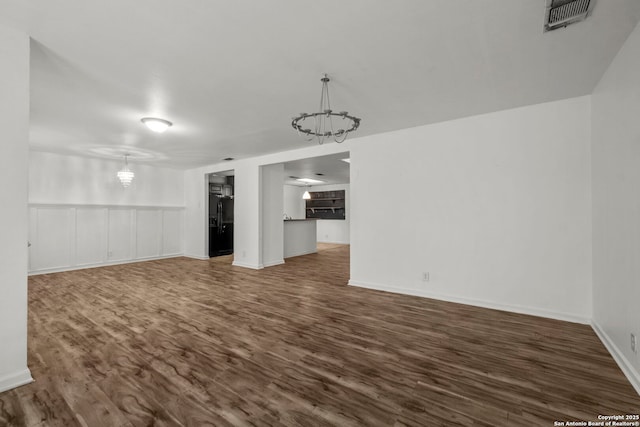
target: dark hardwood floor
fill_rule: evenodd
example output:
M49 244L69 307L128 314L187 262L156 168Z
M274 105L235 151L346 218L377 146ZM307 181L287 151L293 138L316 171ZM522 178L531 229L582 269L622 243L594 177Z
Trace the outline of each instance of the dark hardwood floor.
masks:
M552 426L554 421L595 419L599 415L639 413L640 399L589 326L418 298L348 287L349 253L347 246L333 246L315 254L287 259L286 264L258 271L232 267L230 256L204 261L180 258L36 276L29 279L29 366L37 382L0 394L0 426L122 426L329 425L434 426L438 425L523 426Z

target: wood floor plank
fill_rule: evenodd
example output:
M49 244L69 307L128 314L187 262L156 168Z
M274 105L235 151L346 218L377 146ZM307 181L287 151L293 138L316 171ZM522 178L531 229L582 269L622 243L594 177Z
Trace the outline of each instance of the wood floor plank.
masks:
M555 420L595 420L598 414L639 413L640 399L589 326L347 286L349 274L349 246L326 245L316 254L287 259L286 264L258 271L233 267L229 256L204 261L178 258L35 276L29 279L29 366L37 382L0 394L0 425L37 427L54 426L333 426L383 425L388 426L483 426L552 425Z

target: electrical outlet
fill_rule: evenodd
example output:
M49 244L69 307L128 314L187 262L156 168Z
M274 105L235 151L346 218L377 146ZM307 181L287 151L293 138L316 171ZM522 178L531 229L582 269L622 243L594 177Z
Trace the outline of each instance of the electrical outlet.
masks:
M429 272L423 272L422 275L422 281L427 282L429 281Z
M246 258L246 252L244 249L242 252L242 257L245 258Z
M108 251L108 256L110 259L113 255L113 251Z
M636 338L635 334L631 333L630 336L630 343L632 352L637 354L637 351Z

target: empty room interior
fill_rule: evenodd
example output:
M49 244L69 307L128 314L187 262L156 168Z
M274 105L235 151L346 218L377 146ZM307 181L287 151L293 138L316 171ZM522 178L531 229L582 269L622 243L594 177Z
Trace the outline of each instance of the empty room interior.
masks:
M490 0L312 1L286 0L110 2L5 0L0 3L0 123L5 132L0 147L0 426L364 426L522 426L640 424L640 0Z

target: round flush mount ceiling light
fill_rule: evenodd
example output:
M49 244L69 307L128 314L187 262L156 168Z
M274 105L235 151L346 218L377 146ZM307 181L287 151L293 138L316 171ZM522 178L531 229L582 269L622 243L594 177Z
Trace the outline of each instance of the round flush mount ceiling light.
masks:
M158 118L149 117L141 118L141 122L143 123L151 130L158 133L162 133L166 131L172 124L170 121Z

